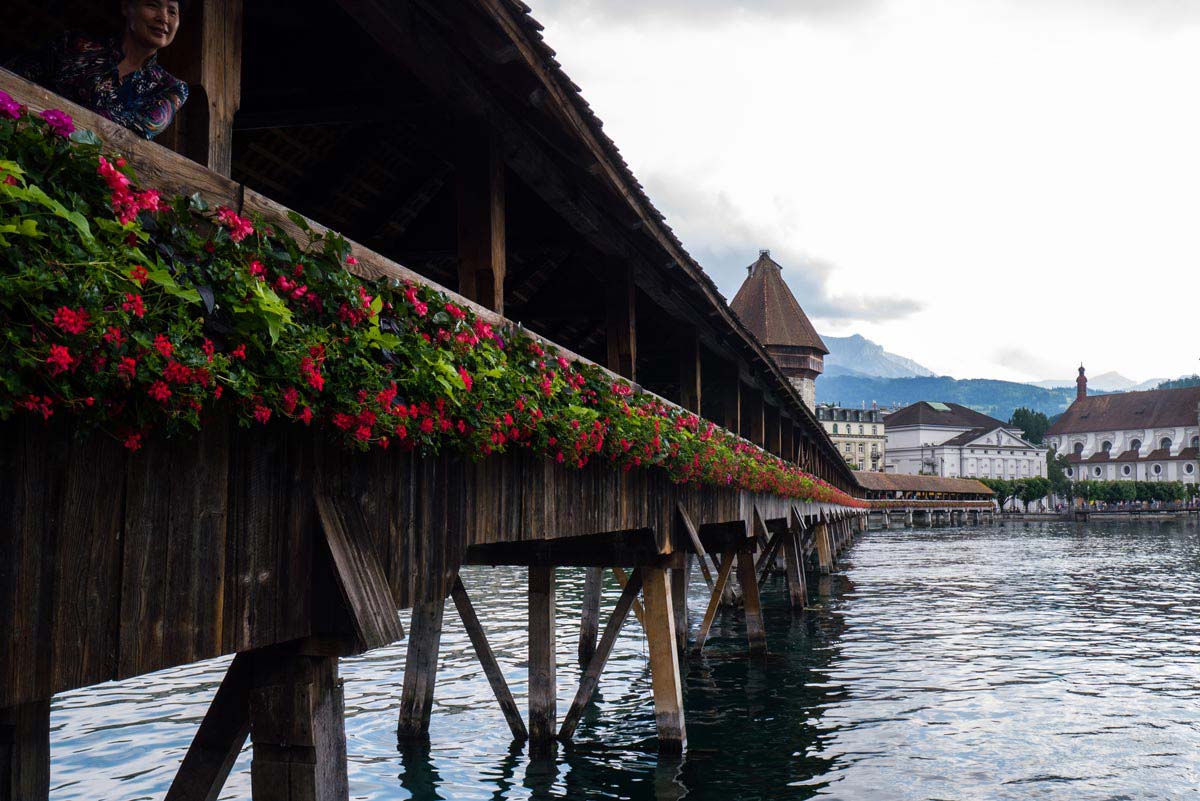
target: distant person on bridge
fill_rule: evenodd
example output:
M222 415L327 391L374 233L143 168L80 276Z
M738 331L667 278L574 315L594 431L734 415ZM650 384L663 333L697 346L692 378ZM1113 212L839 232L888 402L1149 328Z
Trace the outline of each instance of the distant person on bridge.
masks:
M64 34L36 52L17 58L11 66L15 72L149 139L155 137L168 127L188 97L188 86L157 64L157 52L172 43L179 29L183 0L122 0L123 20L121 36L97 39L75 32Z

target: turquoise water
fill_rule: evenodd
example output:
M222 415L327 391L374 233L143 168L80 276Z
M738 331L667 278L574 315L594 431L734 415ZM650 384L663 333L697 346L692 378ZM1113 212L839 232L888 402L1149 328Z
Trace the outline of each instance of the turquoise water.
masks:
M605 673L598 702L587 712L572 745L561 748L556 759L531 763L523 749L514 746L451 605L447 613L430 744L398 749L394 734L403 668L404 644L344 662L351 797L359 799L807 799L1106 799L1175 799L1195 796L1200 785L1200 525L1179 523L1007 524L992 528L870 532L846 555L843 573L823 582L815 608L798 617L789 614L781 578L770 581L764 593L771 658L760 664L746 659L744 629L736 612L720 616L704 658L687 662L685 690L689 750L682 760L657 759L645 641L632 615ZM219 660L60 696L53 708L53 798L121 801L162 798L226 665ZM525 575L521 569L472 568L463 575L521 708L525 701ZM574 658L582 571L559 570L559 702L564 714L579 678ZM249 751L243 753L222 798L249 798ZM690 599L696 617L703 609L703 584L695 583ZM604 603L610 610L618 591L610 577Z

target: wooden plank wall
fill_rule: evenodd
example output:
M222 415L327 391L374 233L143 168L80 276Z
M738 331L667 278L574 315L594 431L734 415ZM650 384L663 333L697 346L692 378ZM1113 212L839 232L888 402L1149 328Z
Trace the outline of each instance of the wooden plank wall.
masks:
M425 459L397 452L349 453L306 432L283 425L246 430L218 423L190 440L150 443L133 455L105 435L79 436L69 423L20 420L0 425L0 550L0 708L49 697L56 692L313 635L314 613L334 602L334 591L316 560L324 558L314 490L358 506L365 528L349 533L374 550L399 609L411 606L418 597L445 597L468 545L653 528L666 548L679 503L697 523L750 520L756 505L765 518L785 518L789 501L726 489L674 485L663 470L618 471L600 463L576 471L522 451L475 462L456 455Z

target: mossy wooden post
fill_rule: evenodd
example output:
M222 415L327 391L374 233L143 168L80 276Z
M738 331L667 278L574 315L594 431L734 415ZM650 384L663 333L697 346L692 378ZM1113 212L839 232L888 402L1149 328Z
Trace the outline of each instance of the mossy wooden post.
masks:
M651 676L660 753L675 754L683 752L686 742L679 655L677 646L671 584L666 569L648 568L644 572L645 627L650 655Z
M529 567L528 590L528 653L529 671L528 724L531 752L534 756L544 757L553 752L557 730L556 719L555 591L555 568L551 566Z
M46 801L49 797L50 767L50 738L49 733L50 701L46 699L0 710L0 801Z

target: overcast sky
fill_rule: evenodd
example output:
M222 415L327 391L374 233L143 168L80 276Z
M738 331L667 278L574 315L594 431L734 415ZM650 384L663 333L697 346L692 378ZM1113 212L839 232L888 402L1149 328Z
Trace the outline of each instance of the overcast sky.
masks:
M528 0L564 66L688 249L731 299L759 248L770 248L796 294L822 334L860 333L945 375L1018 379L1070 378L1081 360L1093 376L1113 369L1136 380L1196 372L1200 348L1200 0Z

